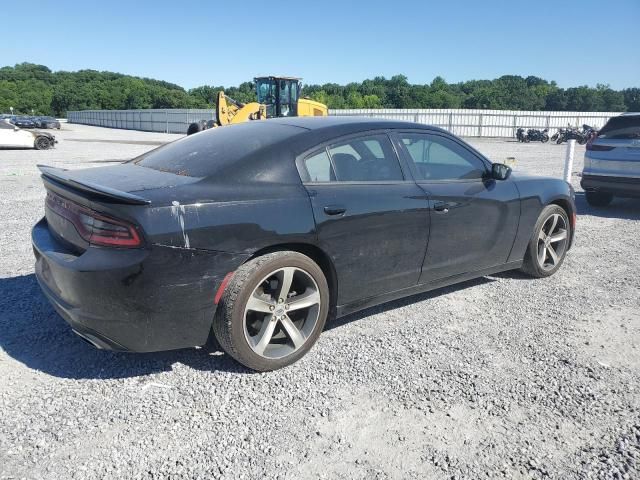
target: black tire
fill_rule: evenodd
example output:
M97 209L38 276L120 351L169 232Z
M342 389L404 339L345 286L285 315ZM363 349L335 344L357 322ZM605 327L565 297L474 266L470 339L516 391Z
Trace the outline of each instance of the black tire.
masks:
M564 138L560 136L559 136L556 141L556 144L562 144L564 140Z
M213 321L213 332L223 350L241 364L256 371L268 371L282 368L295 362L307 353L316 342L324 327L329 309L329 291L326 279L320 267L308 257L300 253L289 251L281 251L267 254L248 261L236 271L226 288ZM278 358L267 358L255 352L245 335L245 306L256 288L273 272L288 267L296 267L312 277L318 287L320 302L316 323L302 345L291 354Z
M195 122L190 124L187 130L187 136L197 133L201 132L203 130L202 126L199 122Z
M583 145L587 143L587 138L583 136L582 136L578 138L578 144Z
M530 142L530 138L527 136L525 136L523 140L525 143L529 143Z
M543 134L545 135L542 135L541 140L542 143L547 143L549 140L549 136L547 134Z
M535 278L543 278L554 274L560 267L564 261L568 249L571 236L571 224L567 213L562 207L553 204L545 207L542 211L536 223L529 243L526 250L521 271ZM541 229L552 216L557 214L561 216L564 222L566 233L566 241L563 247L561 255L558 255L559 259L552 268L544 268L538 260L538 253ZM547 254L543 253L543 257Z
M44 136L38 136L35 140L34 145L35 149L40 150L46 150L50 148L51 148L52 144L49 138Z
M606 192L590 192L585 192L585 197L588 204L595 207L606 207L611 203L613 199L613 194Z

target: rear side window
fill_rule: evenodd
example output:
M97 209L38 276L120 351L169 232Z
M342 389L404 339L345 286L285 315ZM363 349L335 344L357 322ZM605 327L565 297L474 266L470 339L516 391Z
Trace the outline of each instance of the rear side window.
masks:
M323 150L306 158L305 160L305 164L309 177L309 181L314 182L324 182L335 181L335 177L327 151L324 148Z
M635 139L640 138L640 115L634 115L632 116L620 116L611 118L599 132L598 137L613 139Z
M204 177L213 175L235 163L239 163L250 154L285 140L303 131L299 127L255 121L241 124L219 127L194 135L179 140L160 147L130 161L144 167L166 172L193 177Z
M366 137L357 138L341 143L330 146L328 150L335 175L337 181L400 181L404 179L398 159L387 135L375 135Z
M482 178L486 171L484 162L457 143L447 138L435 135L423 134L400 134L400 139L414 164L419 180L469 180Z

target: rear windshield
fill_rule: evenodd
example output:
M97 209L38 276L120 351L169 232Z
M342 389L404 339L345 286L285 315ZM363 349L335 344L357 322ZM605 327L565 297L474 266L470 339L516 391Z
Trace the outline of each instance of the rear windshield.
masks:
M209 177L233 164L240 162L249 155L261 149L282 141L304 131L300 127L277 124L267 124L268 120L264 120L214 128L179 140L160 147L130 161L144 167L166 172L193 177Z
M625 139L640 138L640 115L635 115L631 116L620 116L611 118L599 132L598 136L603 138L618 139Z

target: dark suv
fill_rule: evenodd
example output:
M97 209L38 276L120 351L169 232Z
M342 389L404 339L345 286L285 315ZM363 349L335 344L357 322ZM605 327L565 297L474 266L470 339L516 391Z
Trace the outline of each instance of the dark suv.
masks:
M586 146L581 186L585 191L586 199L589 204L595 206L606 206L611 202L614 196L627 197L640 197L640 113L627 113L610 119L599 132L591 137Z

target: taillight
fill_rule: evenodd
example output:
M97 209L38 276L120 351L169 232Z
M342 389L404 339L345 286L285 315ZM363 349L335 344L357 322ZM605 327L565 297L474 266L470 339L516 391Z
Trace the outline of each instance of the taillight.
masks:
M601 145L592 143L597 139L597 135L592 135L586 144L586 150L593 151L609 151L614 149L615 147L611 146Z
M133 248L142 246L142 239L135 226L129 222L104 215L79 205L55 194L47 192L46 205L54 212L71 222L80 236L90 244L100 246Z

